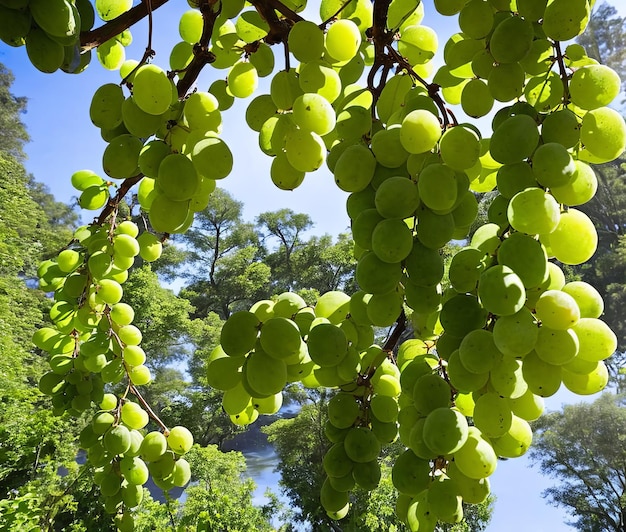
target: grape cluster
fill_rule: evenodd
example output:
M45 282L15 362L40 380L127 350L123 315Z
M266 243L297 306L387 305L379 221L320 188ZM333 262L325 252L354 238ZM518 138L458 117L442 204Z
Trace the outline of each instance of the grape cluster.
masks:
M141 347L142 333L134 324L134 312L131 306L123 302L123 285L137 256L146 261L156 260L161 254L162 244L152 233L144 232L140 235L137 225L130 220L113 224L84 226L76 230L72 245L60 252L56 259L46 261L39 267L40 287L54 295L54 303L49 311L52 326L39 329L33 336L34 345L49 354L50 370L40 378L39 390L51 397L54 411L58 416L66 412L76 417L91 410L94 403L99 409L80 434L80 446L87 451L87 459L94 468L94 477L101 490L107 511L118 514L116 520L121 530L132 530L133 516L127 511L140 503L144 485L150 473L156 484L166 490L187 484L190 478L189 464L181 456L191 448L194 439L185 427L176 427L169 430L159 422L163 431L143 431L153 414L136 388L151 381L151 373L145 364L146 354ZM86 188L102 186L100 177L88 171L80 171L73 175L73 182ZM121 397L105 392L106 385L127 382L127 390ZM138 403L129 399L129 392L137 397Z
M25 46L30 61L39 70L45 73L52 73L60 69L67 73L77 74L85 70L91 61L91 49L81 49L80 33L89 31L94 25L96 14L102 21L110 21L131 9L133 0L96 0L95 5L88 0L3 0L0 4L0 40L13 47ZM130 30L125 30L97 47L97 58L104 67L110 70L117 70L125 60L125 47L131 44L132 38Z

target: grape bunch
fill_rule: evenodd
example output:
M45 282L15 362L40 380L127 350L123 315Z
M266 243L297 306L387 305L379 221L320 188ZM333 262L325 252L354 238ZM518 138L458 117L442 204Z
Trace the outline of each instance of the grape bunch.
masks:
M55 260L44 261L39 268L40 284L42 289L53 293L54 301L49 314L52 326L40 328L33 337L34 344L48 355L50 370L40 378L39 390L50 396L55 414L60 415L66 412L75 417L92 410L95 404L98 410L80 434L80 446L86 450L87 459L94 468L94 478L102 493L106 510L115 515L120 530L133 530L133 518L129 510L139 504L143 495L143 487L150 474L157 485L165 490L188 484L191 474L189 464L181 457L192 447L193 437L185 427L175 427L168 430L154 414L141 395L137 387L149 383L152 379L141 344L142 336L140 329L133 325L134 312L131 306L123 302L123 285L136 257L152 262L160 256L162 247L160 240L150 232L139 233L138 225L128 220L119 223L85 226L76 230L72 245L59 253ZM86 190L102 186L103 179L88 170L74 173L73 182ZM106 391L106 386L126 383L126 392L119 397ZM152 417L162 430L144 431Z
M16 47L25 46L29 60L41 72L52 73L60 69L64 72L75 74L83 72L91 61L91 49L82 47L80 37L81 32L89 32L95 24L96 14L102 21L110 21L130 10L132 6L132 0L96 0L94 5L88 0L4 0L0 4L0 39L8 45ZM130 30L126 29L98 46L96 55L101 65L110 70L117 70L125 59L125 48L132 43L132 35Z
M280 409L286 384L333 388L326 434L331 444L323 463L327 477L320 495L322 505L335 520L347 515L352 488L374 489L380 478L380 455L384 446L399 439L405 448L393 467L392 480L399 494L396 514L413 530L434 530L438 521L457 524L462 518L462 503L484 502L498 457L521 457L533 441L530 423L543 413L543 400L564 387L582 396L603 390L609 378L605 360L615 351L618 339L603 320L603 297L588 283L567 280L561 265L580 265L593 256L599 240L592 222L579 208L594 197L598 184L592 165L615 160L626 148L626 124L610 106L622 86L616 72L590 58L580 44L561 45L585 31L593 0L434 0L441 15L458 16L459 30L443 46L444 65L436 70L433 61L439 45L437 33L424 24L424 5L418 0L384 2L321 0L318 24L302 19L303 2L235 2L192 2L179 21L180 42L171 50L169 73L150 61L125 61L123 45L130 40L128 29L98 46L98 57L106 68L119 69L122 82L100 86L90 104L90 118L108 144L101 159L107 179L85 169L71 176L83 208L103 211L94 224L78 229L70 246L40 268L41 287L54 294L50 326L37 331L33 342L49 354L51 370L41 378L40 389L51 396L55 412L77 415L97 404L100 410L80 437L120 529L132 529L131 511L147 471L164 490L189 481L189 467L181 456L193 442L185 428L167 429L144 401L136 387L151 380L131 308L123 302L123 284L136 256L150 262L161 254L161 238L118 218L117 206L131 188L156 233L185 233L219 181L231 172L234 158L221 136L222 114L240 99L248 99L245 121L258 135L260 150L272 158L271 179L279 189L294 190L309 173L326 165L346 199L356 258L356 293L327 292L312 306L290 291L231 314L207 363L207 383L224 392L223 407L235 424L246 425ZM58 0L44 16L36 0L0 0L0 38L12 45L26 44L35 67L52 72L63 46L64 70L78 72L87 64L88 52L76 63L78 32L90 29L95 14L90 2ZM131 9L128 0L98 0L94 11L106 22ZM494 112L489 136L454 116L453 105L473 120ZM191 90L202 67L225 71L205 90ZM119 398L106 393L108 383L128 382L128 392ZM487 223L476 224L481 196L488 192ZM445 266L443 249L453 240L465 242ZM272 44L284 46L284 68L276 71ZM375 330L393 327L383 346L375 344ZM272 75L268 94L256 94L260 78ZM415 337L396 346L409 322ZM148 417L160 428L144 434ZM55 43L42 51L43 38Z

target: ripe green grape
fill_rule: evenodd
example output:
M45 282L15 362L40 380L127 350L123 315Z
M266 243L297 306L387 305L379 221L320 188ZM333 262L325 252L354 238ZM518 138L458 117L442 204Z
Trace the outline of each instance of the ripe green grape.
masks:
M166 438L168 447L177 454L180 455L187 453L193 445L193 436L189 430L182 426L174 426L169 432Z
M531 22L520 17L511 16L498 24L492 34L489 43L490 51L496 62L501 63L516 63L525 57L529 51L534 38L534 29Z
M573 281L567 283L562 287L562 291L570 295L575 301L579 309L581 318L599 318L604 311L604 305L601 294L591 285L583 281Z
M170 154L165 157L159 166L157 184L165 196L170 200L180 202L191 199L196 194L199 185L199 181L195 166L187 156L180 154Z
M237 98L246 98L254 93L258 85L258 73L253 63L240 61L234 64L231 68L227 76L228 88L231 94Z
M333 170L335 182L340 189L349 192L357 192L365 189L369 184L373 178L376 167L376 160L371 151L361 144L354 144L346 148L337 161Z
M590 14L590 8L589 3L585 0L555 0L546 7L543 18L543 30L547 36L557 41L567 41L572 39L581 34L584 30L588 22Z
M132 7L132 0L96 0L95 5L95 9L98 15L102 20L107 21L114 19L127 11Z
M92 123L98 127L106 129L111 129L122 123L122 106L124 99L122 88L118 84L109 83L98 88L93 95L89 109L89 113Z
M326 148L323 141L320 136L313 132L307 131L300 129L291 129L287 134L285 141L285 149L289 163L297 170L305 172L311 172L318 169L324 163L326 156Z
M526 298L526 294L524 286L518 275L510 268L504 265L498 265L490 267L482 273L479 280L478 293L482 303L487 310L492 313L501 316L505 316L514 314L521 310L524 305Z
M613 354L617 348L617 337L607 324L601 320L594 318L581 318L573 328L579 341L579 350L578 357L584 360L595 362L604 360Z
M528 385L529 390L534 394L543 397L548 397L553 395L557 392L561 385L562 370L561 366L550 364L544 361L538 356L536 352L532 351L524 357L523 362L522 370L524 378Z
M546 234L551 233L558 227L561 216L560 210L558 204L552 195L539 188L534 187L530 187L516 194L511 200L508 207L507 214L511 226L518 231L532 235L535 234Z
M444 271L444 266L443 259L439 252L428 248L424 246L418 241L414 241L410 254L406 258L404 263L407 274L411 282L419 286L432 286L437 284L441 281Z
M498 262L511 268L520 278L526 288L532 288L540 285L546 278L548 274L547 267L547 254L542 244L537 240L525 234L516 232L511 234L502 243L498 249L497 256Z
M545 362L554 365L563 365L571 362L578 353L579 349L579 341L576 334L570 329L554 329L544 325L539 330L538 338L535 347L535 351L538 357Z
M516 357L523 357L534 349L537 341L539 329L535 318L529 310L524 307L514 314L507 316L503 316L499 317L494 326L493 333L493 339L499 351L506 355Z
M383 181L376 191L375 200L376 208L381 215L386 218L406 218L412 215L419 205L419 194L417 186L413 180L402 177L392 177Z
M441 126L437 116L426 110L418 109L411 112L403 119L399 137L401 143L405 150L410 153L423 153L429 151L435 147L441 135Z
M433 410L429 413L424 424L423 433L424 442L432 451L438 455L452 454L459 450L466 442L468 437L468 426L466 418L461 413L456 410L444 407Z
M139 155L143 146L142 141L133 135L127 134L123 134L113 139L104 150L102 161L103 167L108 176L115 178L127 178L135 175L139 173L138 163Z
M258 330L260 323L259 319L251 312L245 311L239 311L230 315L222 328L220 335L220 343L225 352L231 356L238 357L246 354L254 348L258 334Z
M456 452L454 458L454 463L465 476L476 480L485 478L489 476L495 471L497 464L497 456L490 443L483 438L481 431L474 427L469 429L468 439L461 449Z
M221 115L217 98L209 92L195 92L185 101L184 110L184 116L191 129L199 129L207 131L218 131L221 124Z
M301 63L306 63L320 59L324 50L324 35L321 29L313 22L302 20L293 25L289 32L288 39L289 50Z
M433 59L438 47L438 40L437 33L432 29L426 26L420 25L414 25L405 27L398 42L398 51L408 60L411 65L422 65Z
M361 256L357 264L356 271L356 279L361 289L371 294L388 292L395 288L401 278L402 272L400 263L386 263L378 258L374 252L368 252Z
M432 209L438 211L450 211L454 206L457 200L457 176L453 169L446 165L440 164L432 164L423 169L419 175L417 184L420 198L423 204Z
M335 427L342 429L346 429L353 426L360 413L360 405L353 395L345 393L339 393L331 398L328 404L328 414L330 423ZM327 469L327 474L333 476ZM326 470L326 458L324 464ZM335 451L335 453L340 453L340 451ZM341 443L342 449L343 444Z
M352 20L346 19L340 19L333 23L329 28L326 35L325 43L325 47L330 56L339 61L347 61L353 58L358 51L361 41L361 34L358 27Z
M342 83L339 74L334 70L325 62L320 60L306 63L301 65L298 78L292 78L290 82L295 83L295 87L288 87L294 92L291 96L291 105L296 97L304 93L316 93L326 98L329 102L334 103L338 98L342 91ZM275 80L279 73L272 79L272 88ZM292 108L290 104L286 109ZM280 109L284 108L277 104Z
M135 73L133 87L133 95L135 102L144 112L154 115L160 115L166 112L169 108L172 101L172 83L165 72L159 67L153 64L147 64L139 68Z
M222 179L230 174L233 166L233 156L231 151L227 144L221 139L216 137L209 137L201 140L194 145L191 154L191 160L197 172L204 178L213 180Z
M381 451L381 445L374 434L370 429L363 427L354 427L349 430L343 442L347 456L353 461L362 464L376 459Z
M586 150L591 156L591 162L600 163L612 161L622 153L626 147L626 125L622 116L616 111L607 107L601 107L590 111L583 116L581 127L581 140ZM581 159L585 160L582 155Z
M285 317L275 316L262 324L259 340L262 347L265 352L272 357L278 359L284 359L296 354L300 351L301 339L299 329L293 321Z
M488 78L488 85L494 99L501 102L508 102L522 95L525 78L525 74L523 68L517 63L505 63L496 65L491 71Z
M307 344L309 355L314 362L322 367L326 367L335 366L340 363L347 354L348 344L348 340L342 329L331 323L320 323L310 329L308 337Z
M469 0L461 10L459 14L459 26L462 32L473 39L481 39L487 36L490 32L492 28L494 20L493 10L489 4L482 0Z
M481 329L476 329L468 333L463 339L459 347L459 358L464 367L471 373L480 374L490 371L500 357L502 355L496 346L492 332Z
M409 152L405 148L401 141L402 131L399 126L395 126L388 129L382 129L376 132L371 140L371 149L378 163L383 166L389 168L396 168L404 164L409 156Z
M574 104L583 109L589 110L594 109L608 105L616 98L620 91L621 82L619 76L614 70L607 66L598 64L585 66L578 69L573 74L569 84L570 95Z
M270 175L273 183L281 190L293 190L299 186L303 181L305 176L305 172L295 169L289 162L285 153L280 151L272 161L270 171Z
M495 160L503 164L508 164L517 163L531 156L535 150L539 141L539 133L536 122L530 116L523 114L519 114L506 119L494 132L491 138L489 149L492 156Z
M181 15L179 22L179 33L181 38L186 42L192 45L199 42L202 34L203 24L203 18L201 13L197 10L189 10Z
M595 196L598 186L598 181L594 171L591 166L581 161L574 161L575 167L574 173L570 180L564 185L550 188L552 194L558 202L571 206L581 205L588 202Z
M336 119L335 112L331 105L324 97L314 93L305 93L294 100L292 118L298 127L308 131L312 131L320 135L324 135L332 131L335 126Z
M542 122L541 133L542 139L547 143L557 142L567 148L571 148L577 145L580 140L580 121L574 112L568 109L561 109L547 115Z
M558 143L550 142L538 147L532 157L533 170L536 180L543 186L549 188L564 186L572 179L576 171L576 166L572 157L564 146Z
M583 263L590 259L593 255L597 247L598 237L596 230L592 222L587 215L582 212L575 209L570 209L565 212L561 213L558 224L554 230L547 235L547 241L550 249L554 256L562 263L574 265Z

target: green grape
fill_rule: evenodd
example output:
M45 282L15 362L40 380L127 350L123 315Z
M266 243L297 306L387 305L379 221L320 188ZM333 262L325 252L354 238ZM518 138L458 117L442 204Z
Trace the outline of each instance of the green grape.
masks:
M519 114L508 118L495 130L490 142L489 149L492 157L497 161L503 164L511 164L520 162L532 155L539 141L539 133L535 120L529 116L524 114Z
M478 301L476 297L466 294L459 294L447 300L443 305L440 316L440 322L446 332L452 336L459 338L463 337L472 330L482 328L486 321L487 313Z
M304 20L301 20L292 26L289 32L288 39L289 50L299 62L306 63L320 59L324 51L324 33L315 23Z
M403 293L397 290L392 290L382 294L373 294L368 303L367 310L367 314L369 319L372 324L378 327L387 327L393 325L401 314L403 302Z
M90 118L93 124L100 128L111 129L122 123L122 105L125 100L122 89L119 85L111 83L102 86L97 89L92 98L89 110Z
M546 240L552 253L558 260L564 264L576 265L588 261L593 255L597 247L598 237L596 230L592 222L587 215L582 212L575 209L569 209L568 211L561 213L559 222L556 228L546 236L542 235L542 239Z
M254 93L258 85L258 74L256 68L252 63L240 61L234 64L229 71L227 78L228 84L228 88L231 94L237 98L246 98Z
M399 134L400 141L405 150L410 153L423 153L429 151L435 147L441 135L441 127L438 117L427 110L420 109L412 111L403 119Z
M143 146L142 140L130 134L123 134L113 139L105 149L102 160L103 167L108 176L115 178L125 178L133 176L139 173L138 163L139 155Z
M405 293L405 297L407 305L419 314L428 314L436 311L439 307L441 303L441 286L439 285L423 287L415 285L410 282L404 283Z
M408 157L409 153L405 150L404 146L401 142L401 128L397 126L387 129L382 129L374 134L371 140L371 149L378 163L387 168L396 168L404 164Z
M392 481L394 486L400 493L414 496L426 489L430 482L430 464L428 460L424 460L418 457L410 449L406 449L403 453L399 455L394 464L392 470Z
M511 200L508 207L507 213L509 221L512 227L518 231L532 235L535 234L546 234L551 233L558 227L562 215L558 204L552 195L547 193L542 188L530 187L516 194Z
M408 61L412 65L422 65L433 59L438 47L438 38L436 32L432 29L426 26L418 25L412 25L404 28L398 42L398 50Z
M144 365L139 365L131 368L128 374L130 379L133 384L139 386L147 384L152 380L152 376L148 367Z
M146 355L142 348L138 346L129 345L123 348L123 356L124 362L130 366L138 366L144 364L146 360Z
M179 78L184 77L186 67L190 64L193 59L193 45L183 41L175 44L170 53L169 62L171 70L176 71Z
M497 256L498 262L511 268L520 278L526 288L531 288L539 286L546 278L548 274L547 269L547 255L545 249L541 243L533 238L522 233L511 233L508 238L504 240L498 249Z
M466 443L468 436L468 426L466 418L461 413L456 410L445 407L435 409L428 414L424 423L423 434L424 441L431 451L438 455L443 455L455 453Z
M346 454L352 461L361 464L376 460L381 450L381 445L374 434L370 429L363 427L353 427L347 433L343 442Z
M563 373L563 383L567 389L579 395L589 395L597 393L605 388L609 380L609 374L607 366L600 360L593 369L589 373L579 374L568 371L564 368Z
M148 262L152 262L160 257L162 252L162 244L158 238L153 234L148 232L144 232L136 239L140 247L139 254L142 259Z
M500 358L491 371L489 377L489 385L499 396L508 398L519 397L526 392L528 387L523 377L522 364L519 360L506 356Z
M257 398L253 399L253 404L255 409L261 414L271 415L275 414L279 411L282 406L283 402L283 396L281 392L277 392L279 393L273 395L266 398Z
M496 345L493 336L492 332L482 329L475 329L467 334L463 339L459 347L459 357L462 364L469 372L477 374L482 374L491 370L500 357L501 354Z
M221 124L221 115L217 98L209 92L195 92L185 100L184 111L184 115L190 128L193 129L198 129L206 131L218 131Z
M325 135L334 129L336 120L335 112L330 103L324 97L314 93L305 93L294 100L292 119L297 126L305 130L314 132L320 135Z
M538 356L536 352L532 351L524 357L522 369L524 378L528 385L529 390L534 394L543 397L548 397L553 395L557 392L561 385L562 370L561 366L550 364L544 361Z
M473 39L481 39L487 36L491 31L494 20L493 10L489 4L483 0L469 0L461 10L459 14L459 27L464 34Z
M371 151L361 144L355 144L347 147L345 151L340 155L335 164L334 173L335 182L340 189L346 192L357 192L365 189L371 181L376 167L376 160Z
M353 469L352 474L356 484L361 488L367 491L371 491L377 487L381 478L381 469L377 459L372 461L360 464Z
M490 92L487 84L480 79L473 79L463 86L461 97L461 104L464 112L471 117L478 118L487 115L491 110L494 103L494 99ZM484 4L482 0L477 1Z
M320 492L320 501L323 507L326 512L335 512L340 515L343 513L343 509L347 506L349 507L349 497L348 492L340 492L333 488L328 478L327 478L322 485Z
M30 12L26 10L9 9L10 6L0 5L0 39L9 45L15 47L23 46L25 43L25 39L31 29L32 19Z
M169 145L160 140L153 140L142 146L138 159L138 165L140 170L144 175L154 179L158 176L158 169L163 159L171 153L171 149Z
M236 385L226 390L222 398L222 405L226 413L230 415L235 415L247 409L251 404L251 397L244 387L243 382L240 380Z
M247 10L242 12L235 22L235 27L238 35L244 42L249 43L260 40L267 35L269 28L267 23L256 10Z
M358 27L352 20L346 19L341 19L333 23L329 28L326 35L325 43L325 47L328 54L338 61L348 61L354 57L357 53L361 44L361 33Z
M415 407L421 415L426 416L435 409L440 408L448 408L450 401L450 386L438 374L426 374L417 379L412 392Z
M122 425L116 425L109 429L104 435L104 445L108 452L112 454L124 454L130 448L131 440L129 429Z
M120 461L120 471L128 483L134 485L142 485L147 482L149 475L148 467L142 459L138 457L133 457L127 456Z
M615 334L606 323L601 320L594 318L581 318L573 328L579 341L579 350L578 357L583 360L588 361L595 362L604 360L613 354L617 348L617 338Z
M314 308L315 317L322 317L326 318L332 323L338 325L344 320L347 319L350 313L350 296L340 291L330 291L321 295L318 299Z
M526 294L524 286L518 275L510 268L504 265L497 265L489 268L482 273L479 280L478 289L479 296L484 307L490 312L499 316L505 316L514 314L521 310L524 305L526 298Z
M537 148L532 157L533 170L536 180L543 186L549 188L557 187L566 185L573 177L576 171L576 166L573 159L565 147L557 143L545 143Z
M457 200L457 176L453 169L444 164L431 164L422 170L418 177L417 185L420 198L423 204L434 210L448 212L453 208Z
M583 116L581 127L581 141L585 147L585 151L591 156L586 158L581 154L581 159L596 163L602 163L611 161L618 157L626 149L626 125L622 116L616 111L607 107L601 107L590 111Z
M534 349L537 341L539 328L535 319L531 312L527 308L522 308L517 313L507 316L500 316L493 327L493 339L499 351L506 355L516 357L523 357Z
M403 219L412 215L419 206L419 195L418 188L413 180L402 177L392 177L385 180L376 190L375 201L376 208L381 215L386 218L399 218Z
M412 248L404 263L407 274L411 283L420 286L432 286L437 284L441 281L444 271L444 266L443 259L438 251L425 247L418 241L414 241Z
M565 185L551 188L551 193L559 203L563 203L570 206L581 205L588 202L595 196L598 186L598 181L594 171L591 166L581 161L574 161L575 167L575 171L573 176Z
M574 298L565 292L558 290L549 290L540 295L535 305L535 312L538 319L541 320L542 324L553 329L564 330L574 326L580 318L580 311Z
M361 256L357 264L356 271L356 280L361 289L368 293L385 293L394 289L401 278L402 270L400 264L386 263L382 261L372 252L368 252Z
M585 66L578 69L573 74L569 84L570 95L573 103L579 107L586 110L590 110L609 105L617 96L620 92L621 82L619 76L614 70L607 66L598 64Z
M295 84L295 90L291 103L300 95L304 92L309 93L316 93L322 96L331 103L335 102L342 92L342 83L339 74L326 63L322 61L314 61L300 65L299 73L299 77L292 80ZM282 73L278 72L272 81L272 85L277 76ZM287 109L291 108L291 104L288 108Z
M346 355L348 347L348 340L343 330L339 327L330 323L321 323L312 327L309 332L307 344L309 355L314 362L322 367L326 367L337 366Z
M345 393L339 393L331 398L328 404L328 417L331 424L335 427L341 429L346 429L353 426L360 413L360 408L359 403L353 395ZM341 476L348 472L338 471L339 475L333 475L327 470L325 471L331 476ZM326 458L324 464L326 470ZM335 451L335 453L340 453L340 451Z
M533 421L539 418L544 410L544 402L542 397L534 394L530 389L527 389L525 393L518 397L509 399L509 404L514 415L522 418L528 421Z
M285 149L289 163L297 170L307 172L311 172L318 169L324 163L326 156L326 148L323 141L320 136L313 132L307 131L300 129L291 129L287 134L285 141Z
M462 498L460 495L457 483L442 475L434 482L429 487L428 492L429 512L431 512L441 521L447 523L460 523L463 519L463 513Z
M170 429L166 437L168 447L178 455L181 455L187 453L193 445L193 436L189 430L182 426L176 426Z
M246 122L250 128L255 131L260 132L264 122L268 119L276 114L277 109L270 95L259 95L251 101L246 110Z
M428 209L425 205L421 205L418 209L417 214L419 221L417 235L420 242L425 246L432 249L437 249L442 247L453 237L455 229L454 219L451 213L438 214Z
M527 162L517 162L519 163L506 164L500 167L497 172L497 184L499 193L504 197L509 199L519 192L527 188L538 186L531 167Z
M459 13L467 2L467 0L435 0L434 3L436 9L441 15L450 16Z
M97 58L103 67L109 70L118 70L125 61L126 57L124 47L117 39L113 38L99 45L97 49Z
M521 96L523 92L523 88L525 79L525 74L523 68L517 63L503 63L495 66L491 71L488 78L488 85L494 99L501 102L508 102Z
M478 162L480 149L479 140L474 132L466 128L457 126L447 130L442 137L440 143L440 155L444 163L456 170L465 170L470 168Z
M213 82L209 87L208 92L212 94L217 98L219 104L219 108L222 112L228 109L234 104L234 97L228 93L226 80L222 80L218 79Z
M246 354L254 348L258 334L258 330L260 323L259 319L251 312L245 311L239 311L230 315L222 328L220 335L220 343L225 352L231 356L238 357Z
M216 137L208 137L197 142L194 146L191 153L191 161L197 172L206 179L215 180L222 179L231 173L233 165L233 156L231 151L227 144L221 139Z
M517 6L519 14L525 18L531 21L537 21L544 17L543 16L548 0L517 0Z
M188 10L181 15L179 22L179 33L181 38L186 42L192 45L200 41L204 24L202 14L197 10Z
M505 458L516 458L524 455L530 446L532 441L532 430L527 421L517 416L513 416L511 426L509 430L500 437L492 439L492 444L497 454Z
M553 64L553 45L548 39L542 38L538 38L532 42L529 52L519 63L527 74L540 77L539 79L549 72ZM559 94L562 96L562 86Z
M476 289L480 275L484 270L485 266L484 259L486 254L475 248L469 246L458 251L452 258L449 268L449 279L452 286L457 292L461 293L472 292Z
M444 56L447 57L447 66L440 68L435 77L435 81L443 86L447 90L444 94L444 98L450 103L457 104L463 85L467 83L467 79L474 77L472 65L473 60L476 55L484 50L484 41L465 38L462 34L457 34L447 42L444 52Z
M354 106L346 109L337 114L336 125L336 131L340 139L346 140L359 139L371 130L372 122L370 111L362 107Z
M99 176L90 170L80 170L71 175L71 180L72 186L78 190L83 191L92 186L101 186L105 184L104 180Z
M281 317L290 318L298 312L308 306L307 303L302 297L295 293L291 292L283 292L276 297L273 309L274 315L277 317Z
M447 369L448 376L451 384L456 390L464 393L468 393L479 390L485 386L489 380L490 376L488 372L482 373L474 373L467 370L461 361L458 349L454 349L447 357L448 364Z
M495 471L497 464L497 456L490 443L482 437L481 431L475 427L470 427L469 432L468 439L461 449L456 452L454 458L454 463L461 473L471 479L483 479L489 476Z
M535 351L538 357L543 361L550 364L560 366L572 361L579 351L579 341L573 330L569 329L554 329L544 324L539 330L538 338L535 347Z
M157 184L165 196L172 201L182 202L191 198L195 195L198 189L199 183L198 175L192 161L186 156L181 154L173 153L165 157L159 166Z
M376 104L376 109L378 116L383 123L388 123L390 118L405 102L407 96L413 87L413 81L410 76L404 75L398 75L391 78L385 85Z
M305 176L305 172L297 170L290 164L286 155L284 152L279 152L272 161L270 171L270 175L273 183L281 190L293 190L299 186L303 181Z
M589 2L585 0L555 0L547 5L543 17L542 29L547 36L556 41L568 41L580 35L584 30L589 20L590 14L590 9Z
M25 45L27 54L30 61L39 71L46 73L51 73L60 68L64 60L64 47L51 38L40 28L34 26L25 37Z
M115 255L119 255L121 257L134 257L139 254L140 247L135 238L127 234L122 234L114 235L113 242L113 251Z
M490 487L488 478L473 479L466 476L460 471L455 462L452 461L447 463L446 473L455 483L458 490L462 497L464 502L471 504L481 504L488 496L490 492Z
M122 103L122 113L124 126L128 132L137 137L142 138L147 138L153 135L159 128L164 121L161 116L148 114L141 110L135 103L133 98L129 97Z
M160 115L166 112L170 107L172 100L173 85L164 70L153 64L147 64L139 68L135 74L133 86L133 95L135 103L146 113L154 115Z
M100 18L105 21L113 20L132 8L132 0L95 0L95 10Z
M300 351L301 339L299 330L296 324L292 320L277 315L262 324L259 340L264 351L270 356L277 359L284 359L296 354Z
M520 17L512 16L507 18L498 24L492 34L489 43L489 48L492 55L497 63L516 63L525 57L530 50L534 37L534 29L531 22Z
M591 285L582 281L573 281L566 284L561 288L563 292L570 295L575 301L579 309L581 318L599 318L604 311L604 305L601 294Z

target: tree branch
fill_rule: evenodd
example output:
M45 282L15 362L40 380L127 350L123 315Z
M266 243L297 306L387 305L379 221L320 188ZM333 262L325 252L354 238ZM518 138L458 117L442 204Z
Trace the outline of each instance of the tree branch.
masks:
M81 52L92 49L118 35L144 18L152 11L157 9L170 0L152 0L151 6L144 2L134 7L125 13L97 28L80 34L80 42Z

